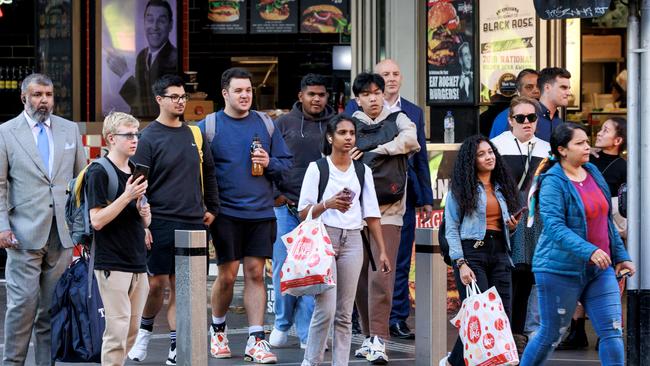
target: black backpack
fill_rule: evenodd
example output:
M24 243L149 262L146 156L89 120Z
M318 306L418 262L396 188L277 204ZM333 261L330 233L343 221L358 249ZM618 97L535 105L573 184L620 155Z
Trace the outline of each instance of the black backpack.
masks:
M383 155L369 152L378 146L391 141L399 134L396 119L401 112L393 112L384 120L376 124L369 125L356 118L353 118L356 129L356 145L359 150L363 151L362 161L371 168L375 185L375 189L379 205L391 204L400 200L404 197L406 187L408 163L408 157L406 154L394 155Z

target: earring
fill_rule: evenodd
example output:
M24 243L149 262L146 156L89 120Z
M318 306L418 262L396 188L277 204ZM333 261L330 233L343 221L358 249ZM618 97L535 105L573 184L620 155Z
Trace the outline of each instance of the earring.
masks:
M331 145L332 142L332 139L328 139L328 141Z

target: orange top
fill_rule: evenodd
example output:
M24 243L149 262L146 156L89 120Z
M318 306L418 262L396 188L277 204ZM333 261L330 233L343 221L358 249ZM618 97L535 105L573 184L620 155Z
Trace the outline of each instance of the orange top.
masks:
M487 230L502 231L502 219L501 210L495 194L492 188L492 184L484 184L485 189L487 198L486 217Z

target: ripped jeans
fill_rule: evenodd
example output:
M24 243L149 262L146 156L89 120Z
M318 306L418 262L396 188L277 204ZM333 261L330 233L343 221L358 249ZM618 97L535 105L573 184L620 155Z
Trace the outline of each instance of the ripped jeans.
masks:
M599 270L594 266L590 266L582 277L561 275L549 273L535 273L538 295L541 325L534 337L530 340L521 359L521 366L543 365L551 353L559 343L562 335L570 324L571 319L578 300L583 304L600 340L599 347L599 357L602 365L608 366L615 365L624 365L625 361L622 333L622 310L618 284L612 266L605 270Z

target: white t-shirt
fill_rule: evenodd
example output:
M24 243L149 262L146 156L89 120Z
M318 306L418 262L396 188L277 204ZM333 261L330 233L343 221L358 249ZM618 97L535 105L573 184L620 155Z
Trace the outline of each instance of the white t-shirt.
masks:
M375 190L371 169L365 165L363 194L363 202L359 202L361 188L352 162L346 171L341 171L333 164L329 156L326 158L329 166L329 177L327 185L323 193L323 200L329 199L346 187L355 193L350 209L345 214L338 210L329 208L320 216L325 225L342 229L353 230L363 228L363 219L370 217L380 218L381 216ZM308 167L303 181L298 206L299 211L311 204L317 204L320 173L316 163L312 162Z

